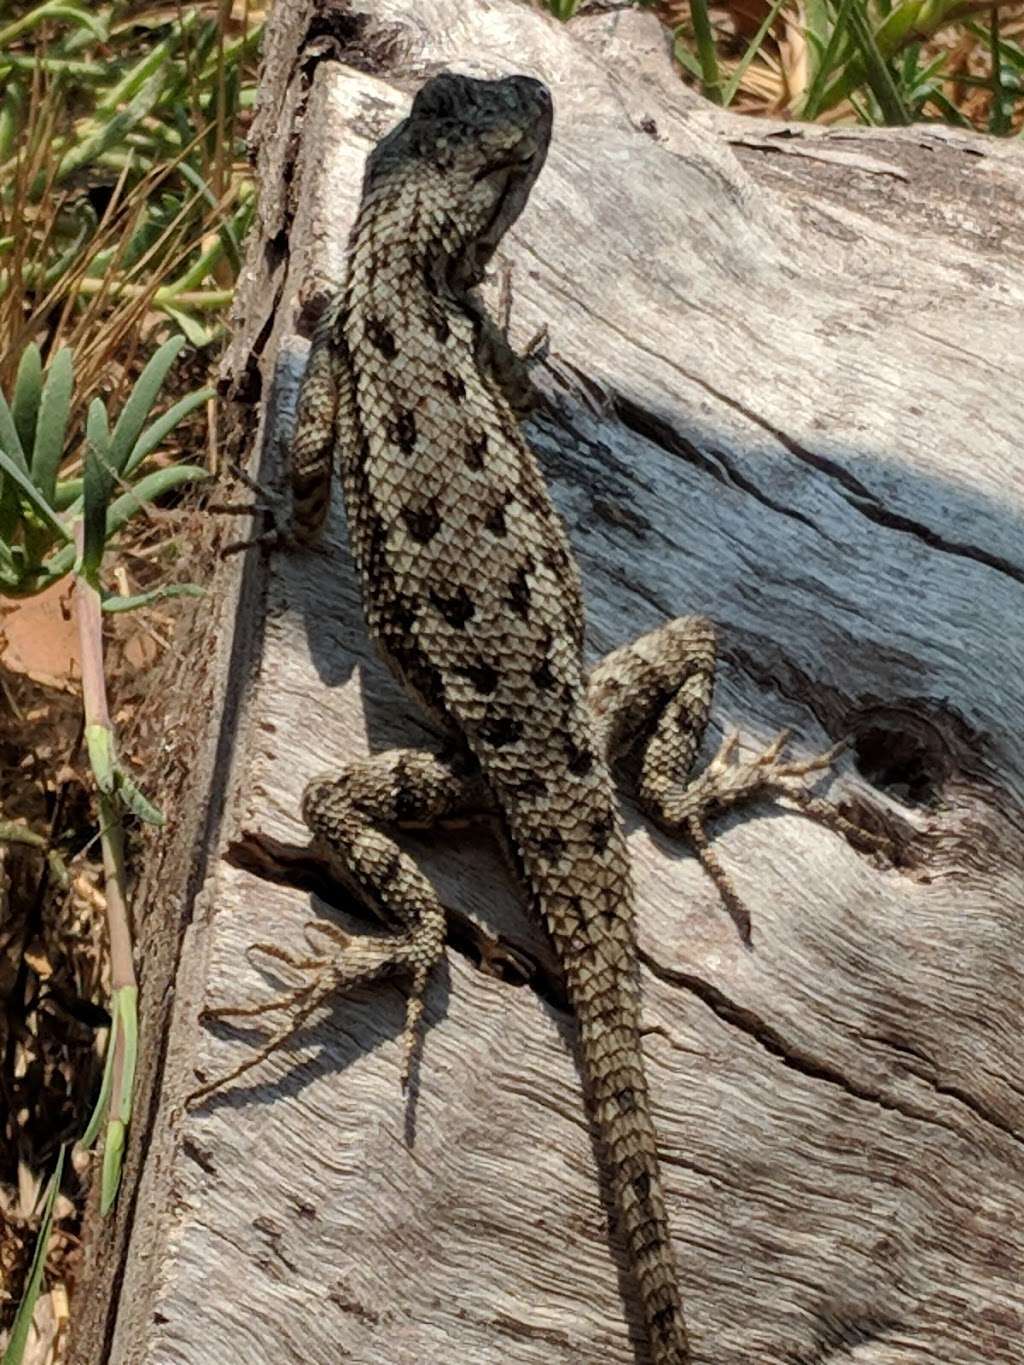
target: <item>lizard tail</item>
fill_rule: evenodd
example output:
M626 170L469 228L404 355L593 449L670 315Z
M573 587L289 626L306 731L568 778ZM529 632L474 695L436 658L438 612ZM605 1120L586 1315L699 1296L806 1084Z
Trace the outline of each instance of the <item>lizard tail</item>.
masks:
M552 832L549 817L539 818L523 803L517 810L510 799L505 808L520 869L534 908L548 929L562 967L578 1027L580 1068L599 1159L643 1317L651 1365L689 1365L691 1358L662 1187L640 1035L641 1004L634 922L634 898L628 853L610 781L596 760L578 775L562 770L558 828Z
M574 981L577 971L569 971L569 991L577 1017L580 1040L581 1069L618 1225L635 1279L653 1365L689 1365L691 1359L656 1151L656 1140L642 1064L638 991L631 976L624 981L620 964L608 964L607 980L595 986L592 959L584 978Z

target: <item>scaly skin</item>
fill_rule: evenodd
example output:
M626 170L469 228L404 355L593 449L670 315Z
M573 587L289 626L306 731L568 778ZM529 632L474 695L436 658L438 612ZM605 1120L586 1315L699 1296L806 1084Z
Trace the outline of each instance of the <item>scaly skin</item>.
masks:
M784 735L747 764L732 764L733 736L700 776L687 780L710 710L715 660L714 630L703 618L681 618L615 652L586 677L582 657L584 614L580 580L565 531L516 420L534 398L530 377L474 293L502 236L519 215L544 161L551 132L551 101L545 86L524 76L484 82L446 73L421 88L409 117L380 142L368 159L360 213L350 238L348 281L318 328L300 398L291 457L296 539L313 541L328 511L332 466L339 465L367 624L393 671L453 740L445 758L410 750L376 755L308 784L302 813L336 873L386 921L391 933L349 940L336 930L343 952L296 964L317 974L271 1008L294 1006L294 1016L256 1056L194 1094L206 1093L247 1070L287 1038L330 992L401 972L409 981L405 1075L418 1035L425 985L444 952L445 914L432 888L390 831L474 814L490 818L557 950L578 1024L580 1066L598 1148L636 1285L653 1365L684 1365L690 1358L658 1162L642 1053L633 884L608 763L630 746L642 750L638 798L662 828L688 836L748 938L750 922L707 843L703 815L763 792L783 793L845 835L859 834L834 809L807 796L801 778L830 764L835 751L801 762L778 762ZM217 1011L232 1017L266 1012L258 1006Z
M471 294L504 231L518 216L545 158L551 130L551 99L542 84L521 76L489 83L445 74L421 89L409 119L380 144L369 159L344 293L321 333L304 388L292 456L297 530L308 535L321 523L327 505L324 452L336 448L368 626L391 667L437 719L464 739L478 763L532 903L554 941L578 1023L583 1077L656 1362L681 1365L689 1354L659 1171L641 1048L632 879L613 785L587 701L582 652L584 613L579 575L535 458L521 436L508 391L522 385L522 370ZM358 880L393 898L394 848L364 830ZM352 863L350 834L331 805L329 783L306 801L307 818ZM423 965L429 970L441 950L435 930L424 936Z

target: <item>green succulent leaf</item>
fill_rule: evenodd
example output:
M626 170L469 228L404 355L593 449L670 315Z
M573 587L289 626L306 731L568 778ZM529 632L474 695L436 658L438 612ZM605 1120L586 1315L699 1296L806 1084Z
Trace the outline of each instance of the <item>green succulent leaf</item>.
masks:
M73 369L72 354L69 348L63 347L53 359L49 367L41 395L34 439L31 470L33 481L43 497L52 502L56 484L56 475L64 449L73 385Z
M23 455L33 448L36 423L39 407L42 383L42 363L39 348L34 342L23 351L16 376L12 408L14 421Z
M71 534L46 499L39 491L28 474L5 450L0 449L0 469L12 482L38 515L39 519L49 527L51 531L64 541L72 540Z
M199 466L187 465L175 465L156 471L143 477L129 490L116 499L109 507L106 524L106 534L109 539L120 530L146 503L151 502L180 485L192 481L201 481L211 477L208 471Z
M146 606L159 600L177 597L199 597L206 596L206 590L199 585L184 583L166 585L132 596L109 595L103 598L102 610L111 613L125 612Z
M155 400L170 368L185 342L184 337L176 336L163 344L153 355L138 378L118 418L110 444L110 457L113 468L119 473L123 471L143 428Z
M215 390L209 386L185 396L141 432L131 451L123 468L124 475L131 474L148 455L161 444L169 432L182 420L197 408L207 402L215 396Z
M107 509L113 484L113 471L110 459L110 439L107 413L102 401L97 398L91 402L88 414L83 496L83 540L81 570L90 581L96 582L105 547L106 537Z
M6 451L25 473L28 473L28 464L13 413L1 390L0 392L0 449Z

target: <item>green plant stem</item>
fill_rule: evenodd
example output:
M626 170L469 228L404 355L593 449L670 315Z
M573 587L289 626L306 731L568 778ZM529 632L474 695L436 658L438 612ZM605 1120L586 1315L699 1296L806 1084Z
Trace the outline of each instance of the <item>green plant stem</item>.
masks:
M100 1202L103 1213L112 1206L119 1183L125 1134L131 1111L137 1036L137 988L128 911L121 813L114 795L113 760L114 745L103 670L102 605L98 588L84 573L75 573L73 611L79 638L86 743L98 788L101 841L111 969L111 999L112 1029L107 1071L110 1081L109 1094L102 1096L88 1132L93 1132L103 1106L106 1114L106 1139ZM85 538L82 520L75 522L75 539L78 556L82 555Z

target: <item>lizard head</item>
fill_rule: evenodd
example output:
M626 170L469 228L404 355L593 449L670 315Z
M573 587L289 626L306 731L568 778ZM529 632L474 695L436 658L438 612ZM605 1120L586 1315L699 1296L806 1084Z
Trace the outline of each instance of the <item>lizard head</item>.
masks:
M431 230L425 253L434 278L459 293L481 282L485 268L505 232L520 215L546 157L552 129L552 101L546 85L522 74L495 80L482 80L446 72L424 83L415 98L409 116L380 142L368 158L363 187L364 200L408 188L410 163L415 161L421 173L414 178L419 228Z

